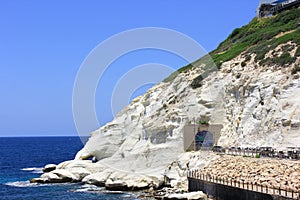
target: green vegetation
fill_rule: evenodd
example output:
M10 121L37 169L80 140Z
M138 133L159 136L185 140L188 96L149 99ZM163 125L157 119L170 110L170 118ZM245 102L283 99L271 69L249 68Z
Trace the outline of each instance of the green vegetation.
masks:
M261 63L259 64L264 64L264 62L266 62L266 64L270 64L268 62L264 61L265 59L265 54L271 50L276 48L279 45L291 41L299 45L300 45L300 30L299 28L295 31L277 38L273 38L272 40L265 41L251 48L250 48L248 52L252 53L256 53L257 56L255 58L256 61L260 61ZM279 57L281 57L286 61L289 63L293 62L293 61L290 55L283 55ZM277 60L278 61L281 59ZM280 64L282 63L277 63Z
M198 122L200 123L198 124L205 125L209 125L208 121L204 120L202 120Z
M260 155L258 154L256 154L255 158L260 158Z
M235 29L226 40L221 43L216 50L212 51L209 55L205 56L194 62L180 69L165 80L166 81L171 81L176 77L178 73L183 73L192 68L205 63L205 72L195 79L192 84L193 88L201 87L201 81L213 71L219 69L223 63L232 59L244 52L245 60L242 64L243 68L251 58L250 54L255 53L256 55L255 60L260 62L260 64L265 65L273 64L284 65L293 63L295 61L295 57L291 57L287 52L278 57L274 55L274 58L265 58L266 53L275 48L280 44L286 43L290 41L300 45L300 31L299 27L300 17L300 9L297 8L283 12L273 17L260 19L254 18L248 25ZM296 57L300 55L300 46L296 52Z
M289 53L287 52L286 52L281 55L282 56L277 57L277 56L272 58L268 58L264 59L259 62L262 65L268 65L277 64L282 66L285 65L293 63L296 59L295 57L291 57Z

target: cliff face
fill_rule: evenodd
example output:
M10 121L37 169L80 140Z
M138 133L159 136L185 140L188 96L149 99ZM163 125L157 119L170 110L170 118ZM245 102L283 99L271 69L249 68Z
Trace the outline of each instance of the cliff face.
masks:
M298 8L281 14L272 18L258 20L254 19L250 24L234 31L216 50L211 53L211 61L207 56L184 68L178 75L172 77L150 89L146 94L136 99L128 106L121 111L112 122L92 133L91 137L82 152L86 151L100 159L107 158L120 160L146 156L145 165L154 165L153 161L149 157L155 158L158 150L169 151L167 158L161 161L167 163L183 151L183 126L195 120L208 119L211 124L224 124L218 144L224 146L273 146L277 147L300 146L299 130L300 122L300 102L299 98L300 86L298 70L300 61L300 54L299 41L300 31L297 24L300 19L300 12Z
M240 56L222 65L222 69L218 75L223 78L225 91L225 108L227 115L219 142L220 145L227 146L248 146L252 147L263 146L285 147L292 146L300 146L300 134L299 130L300 122L300 101L299 97L300 93L300 80L297 74L292 75L291 70L295 65L299 65L299 58L292 64L288 66L261 66L254 60L255 54L253 54L251 60L243 68L241 64L245 58ZM241 118L239 126L237 123L239 117ZM281 48L278 48L278 52L283 52ZM293 47L297 48L297 44Z
M300 145L300 80L299 76L300 62L300 31L297 24L300 19L300 10L296 9L268 19L254 20L248 25L234 31L216 50L211 53L211 60L207 56L180 70L179 74L171 76L163 82L153 87L144 95L137 98L117 115L114 120L93 133L85 146L77 155L73 164L89 156L96 156L99 161L95 164L88 163L79 165L89 171L79 180L89 183L95 183L109 187L122 186L140 188L148 186L157 187L162 184L165 178L172 179L174 185L187 169L204 164L217 156L208 154L195 156L189 153L184 154L183 143L183 127L195 120L208 119L210 124L222 124L221 136L218 141L218 145L225 146L266 146L283 147ZM68 169L69 162L59 167L61 169ZM190 166L185 165L190 160Z

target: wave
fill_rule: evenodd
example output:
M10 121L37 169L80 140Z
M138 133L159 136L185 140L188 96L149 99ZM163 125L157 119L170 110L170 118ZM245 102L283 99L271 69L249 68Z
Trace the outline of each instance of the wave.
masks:
M135 194L126 192L124 191L111 191L107 190L103 187L99 187L94 185L86 184L85 184L80 187L80 188L72 190L69 190L69 192L89 193L104 194L102 195L109 194L119 195L123 198L131 198L135 196Z
M11 182L5 183L5 185L15 187L36 187L40 186L39 184L35 183L31 183L28 181L17 181L15 182Z
M102 187L98 187L94 185L84 184L86 185L82 185L80 188L73 190L69 190L69 192L82 192L87 193L85 192L90 193L100 193L105 189Z
M41 174L44 172L42 170L44 169L40 167L31 167L29 168L23 168L20 170L25 171L29 171L30 173Z

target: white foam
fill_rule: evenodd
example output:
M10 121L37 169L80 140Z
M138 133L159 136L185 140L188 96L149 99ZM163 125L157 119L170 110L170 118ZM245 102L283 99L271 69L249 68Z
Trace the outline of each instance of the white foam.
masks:
M133 194L122 191L111 191L107 190L103 187L101 187L93 185L87 184L85 184L80 187L80 188L73 190L69 190L69 192L75 192L84 193L88 193L105 194L117 194L122 196L122 198L130 198L136 196Z
M25 171L30 171L28 172L33 173L40 174L44 172L42 170L44 169L40 167L31 167L29 168L23 168L20 170Z
M36 183L31 183L28 181L17 181L15 182L11 182L5 183L5 185L15 187L34 187L41 186Z
M102 187L98 187L94 185L84 184L86 185L84 185L79 188L75 190L70 190L70 192L82 192L95 193L99 193L105 189Z

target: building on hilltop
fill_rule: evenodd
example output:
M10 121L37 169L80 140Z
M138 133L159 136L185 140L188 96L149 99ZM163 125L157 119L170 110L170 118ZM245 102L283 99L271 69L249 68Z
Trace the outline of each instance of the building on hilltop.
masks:
M257 17L259 18L268 17L283 11L286 10L293 9L291 8L299 7L300 3L300 0L276 0L278 1L270 0L261 0L258 7L257 12Z

